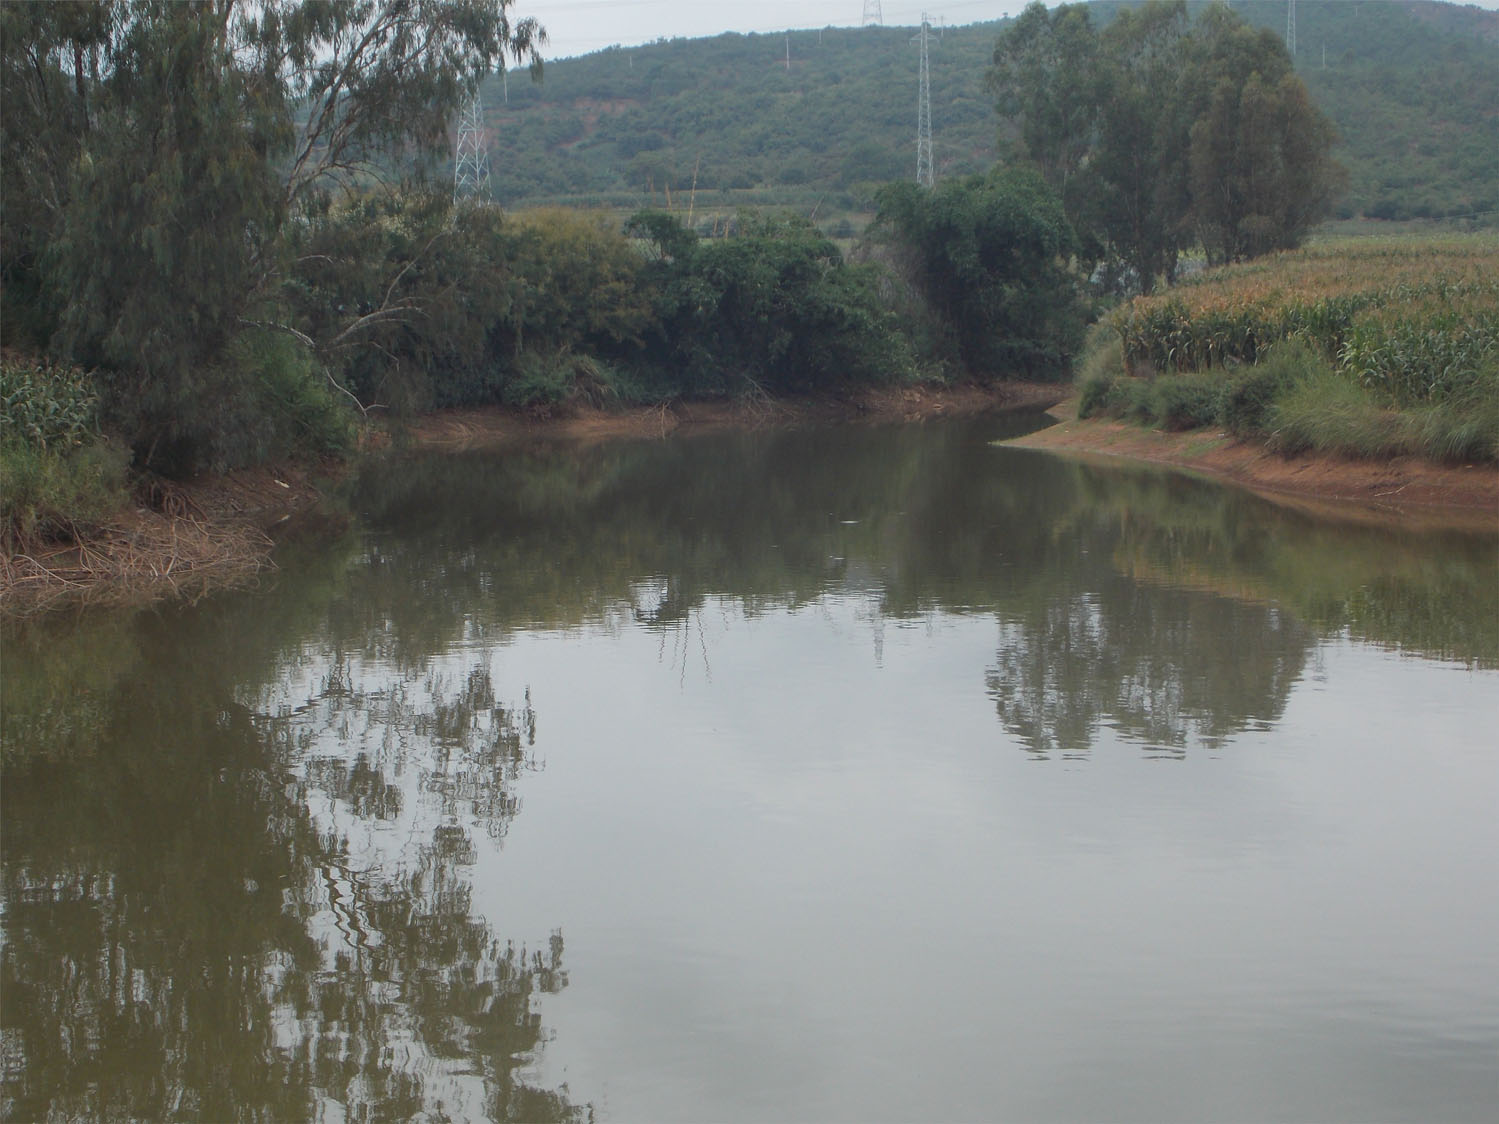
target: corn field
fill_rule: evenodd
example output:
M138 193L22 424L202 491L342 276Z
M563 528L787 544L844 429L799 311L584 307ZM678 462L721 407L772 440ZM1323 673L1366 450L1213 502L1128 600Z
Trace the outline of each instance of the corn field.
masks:
M7 361L0 361L0 441L14 442L42 450L61 450L81 445L97 432L98 400L91 377L74 368Z
M1499 237L1487 234L1413 239L1353 239L1331 242L1202 273L1165 293L1138 298L1113 313L1111 323L1122 339L1125 360L1131 371L1188 372L1255 362L1267 346L1290 337L1304 341L1342 372L1394 402L1436 401L1471 385L1486 373L1499 376Z

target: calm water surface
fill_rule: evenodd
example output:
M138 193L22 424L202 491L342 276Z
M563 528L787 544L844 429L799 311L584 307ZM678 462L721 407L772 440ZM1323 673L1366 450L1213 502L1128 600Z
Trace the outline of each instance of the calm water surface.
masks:
M348 486L349 530L289 545L265 588L184 606L50 619L3 633L3 1106L7 1118L354 1120L1491 1120L1499 1097L1499 542L1492 536L1333 522L1179 475L1093 468L989 443L1025 422L992 419L936 425L767 432L390 460Z

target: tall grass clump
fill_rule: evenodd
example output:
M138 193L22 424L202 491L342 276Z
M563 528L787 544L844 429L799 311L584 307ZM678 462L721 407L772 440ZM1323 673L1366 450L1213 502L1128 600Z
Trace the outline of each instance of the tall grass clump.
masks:
M0 543L8 555L36 540L72 534L101 522L126 501L127 453L98 435L98 397L90 377L78 369L6 360L0 362Z
M1274 428L1273 413L1276 401L1291 388L1331 370L1325 359L1301 340L1291 339L1275 344L1265 352L1257 364L1237 369L1225 382L1220 392L1216 422L1238 437L1265 437Z
M1109 319L1101 319L1088 329L1077 371L1076 381L1079 391L1078 416L1083 419L1106 410L1109 394L1116 381L1125 374L1123 339L1115 326Z
M1409 442L1424 455L1434 460L1458 463L1499 462L1499 362L1444 400L1408 411L1405 415Z
M1313 370L1284 389L1270 410L1267 443L1272 449L1287 454L1314 452L1369 458L1408 452L1400 416L1377 403L1366 390L1337 371L1324 367Z

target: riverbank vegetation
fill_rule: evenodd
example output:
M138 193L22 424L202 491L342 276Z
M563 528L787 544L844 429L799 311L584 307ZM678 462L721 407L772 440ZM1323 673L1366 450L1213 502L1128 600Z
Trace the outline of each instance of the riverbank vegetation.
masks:
M6 548L87 533L113 504L159 507L177 480L299 460L338 459L431 409L501 407L544 418L575 409L696 401L763 402L782 396L856 397L878 388L1069 377L1087 324L1122 294L1171 284L1188 249L1235 261L1297 244L1331 205L1341 174L1328 157L1334 134L1307 96L1281 40L1224 11L1157 2L1096 28L1086 7L1032 5L993 45L987 80L1012 148L1006 165L925 187L895 182L872 192L877 214L861 242L834 241L810 213L740 211L703 229L680 206L618 214L557 207L510 213L482 201L454 202L443 162L450 123L486 73L511 64L537 67L544 31L505 0L467 2L190 4L100 0L94 3L0 7L0 86L4 107L0 251L0 323L5 343L4 534ZM1483 301L1478 280L1458 278L1431 301ZM1467 449L1486 439L1449 428L1433 442ZM1346 342L1357 348L1376 304L1365 302ZM1419 401L1455 400L1461 388L1444 384Z
M1095 328L1081 371L1080 413L1134 418L1174 430L1213 425L1287 453L1310 451L1370 458L1406 454L1447 462L1499 463L1499 237L1477 235L1439 239L1334 241L1239 266L1203 272L1166 293L1139 297L1115 310Z

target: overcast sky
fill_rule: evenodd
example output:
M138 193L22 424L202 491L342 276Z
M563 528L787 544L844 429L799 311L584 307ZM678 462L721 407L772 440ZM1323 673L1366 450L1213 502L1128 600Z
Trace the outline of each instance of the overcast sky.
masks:
M534 16L549 30L550 44L543 54L548 60L591 52L614 44L633 45L661 38L711 36L725 31L772 32L786 29L860 25L864 7L862 0L662 0L515 0L513 16ZM885 25L917 26L924 11L950 25L961 25L1013 16L1025 5L1025 0L880 0ZM1477 7L1499 9L1499 0L1478 0Z
M517 0L512 12L516 17L534 16L549 30L550 44L543 54L549 59L587 53L615 44L633 45L661 38L710 36L727 31L771 32L794 28L819 28L827 26L859 26L865 6L860 0L715 0ZM885 25L916 26L924 10L952 25L1000 19L1020 11L1027 0L903 0L880 0Z

